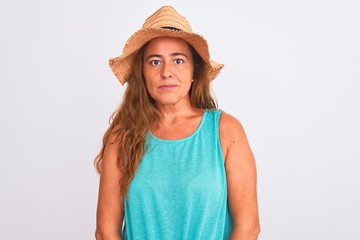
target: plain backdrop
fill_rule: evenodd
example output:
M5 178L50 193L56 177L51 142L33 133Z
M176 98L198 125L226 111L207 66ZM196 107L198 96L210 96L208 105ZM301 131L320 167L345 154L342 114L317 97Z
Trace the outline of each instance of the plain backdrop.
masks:
M108 67L108 59L120 55L127 38L141 27L146 17L163 5L172 5L189 20L194 31L205 36L209 43L212 58L226 65L212 86L221 108L239 119L243 124L257 160L259 206L262 231L259 239L280 240L359 239L360 195L360 123L360 2L355 0L241 1L188 1L52 0L0 0L0 146L1 161L0 174L0 239L68 239L73 240L94 239L95 216L99 178L92 164L94 158L100 149L102 136L108 126L109 117L119 104L124 90Z

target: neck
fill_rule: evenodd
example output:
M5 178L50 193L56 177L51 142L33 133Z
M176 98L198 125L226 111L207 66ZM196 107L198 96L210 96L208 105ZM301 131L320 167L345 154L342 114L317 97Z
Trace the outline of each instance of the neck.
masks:
M183 99L175 104L163 104L159 103L157 104L157 108L159 111L162 119L165 118L173 118L173 117L185 115L194 111L196 108L193 106L192 105L190 100L189 97L184 99Z
M175 105L158 105L158 109L161 115L160 120L157 124L156 122L157 127L160 125L164 126L168 126L175 125L184 121L190 117L190 118L196 115L200 115L201 116L203 112L203 110L191 105L190 101L187 102L179 103Z

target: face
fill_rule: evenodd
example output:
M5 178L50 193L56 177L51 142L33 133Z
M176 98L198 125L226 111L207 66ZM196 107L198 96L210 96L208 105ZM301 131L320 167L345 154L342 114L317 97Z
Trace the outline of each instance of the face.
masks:
M151 40L144 50L144 57L143 72L147 89L149 93L158 105L176 105L188 102L190 102L189 91L192 83L193 75L193 61L191 52L188 45L184 40L170 37L162 37Z

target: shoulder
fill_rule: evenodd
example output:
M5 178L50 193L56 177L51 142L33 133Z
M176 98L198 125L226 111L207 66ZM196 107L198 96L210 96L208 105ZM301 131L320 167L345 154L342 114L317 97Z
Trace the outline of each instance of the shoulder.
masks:
M118 152L119 142L118 138L119 133L113 129L112 130L112 131L106 134L105 139L103 139L103 145L104 143L103 150L103 165L116 165Z
M244 131L243 127L241 123L237 118L230 114L225 112L222 112L220 116L219 124L219 128L220 134L222 134L227 137L236 136L240 136L243 134L245 134Z
M225 112L222 112L220 116L219 125L219 132L222 149L225 154L225 159L227 154L227 153L232 147L236 146L240 143L246 141L247 141L245 132L243 127L241 123L237 118L230 114Z

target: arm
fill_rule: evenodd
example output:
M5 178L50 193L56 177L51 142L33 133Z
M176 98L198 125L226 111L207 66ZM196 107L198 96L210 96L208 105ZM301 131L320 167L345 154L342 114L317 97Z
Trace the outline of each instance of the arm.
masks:
M96 231L95 235L97 240L120 240L121 238L120 234L122 225L123 217L123 199L120 195L119 181L121 176L118 168L116 162L117 155L116 144L111 144L111 139L109 139L108 143L107 143L103 157L102 168L100 176L98 203L97 210Z
M234 228L230 239L237 240L257 240L260 231L257 199L256 178L256 169L255 160L242 125L237 119L226 113L222 113L220 119L220 138L225 161L225 168L227 176L228 196L228 202L230 211L233 221Z

